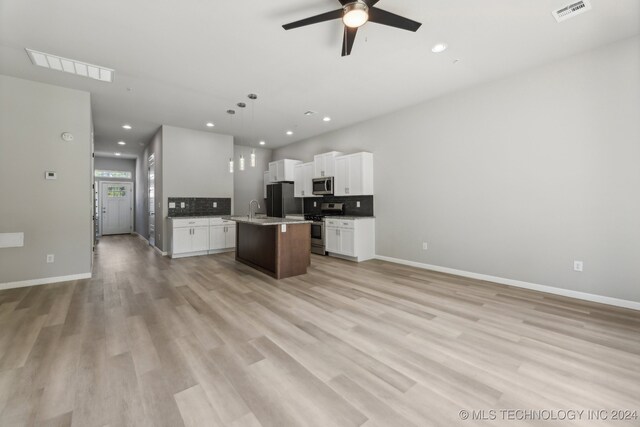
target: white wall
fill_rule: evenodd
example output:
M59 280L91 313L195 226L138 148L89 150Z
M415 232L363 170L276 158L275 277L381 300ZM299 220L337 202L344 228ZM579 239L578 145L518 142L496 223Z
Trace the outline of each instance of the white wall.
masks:
M0 75L0 232L25 232L25 245L21 248L0 248L0 283L24 281L91 273L92 228L91 125L90 93ZM57 171L58 180L45 180L45 171ZM70 132L75 136L72 142L63 141L60 136L64 132ZM55 254L55 263L46 264L46 254Z
M637 37L501 80L459 92L376 119L276 150L273 159L291 158L309 161L314 154L336 149L344 152L374 151L375 181L376 246L380 255L632 301L640 301L640 39ZM573 272L573 260L584 260L584 273ZM429 242L429 251L422 251L422 241Z
M229 159L234 156L233 140L232 136L169 126L162 126L162 199L162 216L156 214L156 218L162 218L162 249L166 251L168 247L166 215L168 211L168 197L233 198L233 191L234 177L228 170Z
M257 212L266 212L266 208L263 204L264 200L264 191L263 184L264 172L268 170L268 165L272 157L272 149L267 149L236 145L234 148L235 155L234 188L234 213L237 215L248 215L249 211L249 202L254 199L260 202L261 207ZM238 165L238 161L241 155L244 155L246 167L244 171L240 171ZM252 168L250 165L250 157L252 150L255 150L256 156L256 167Z

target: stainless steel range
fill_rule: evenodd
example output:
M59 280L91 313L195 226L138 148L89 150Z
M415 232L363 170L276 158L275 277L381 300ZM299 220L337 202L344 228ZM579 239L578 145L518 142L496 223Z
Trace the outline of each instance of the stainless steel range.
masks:
M325 228L324 217L329 216L344 215L344 203L321 203L321 214L309 214L305 215L305 220L309 220L313 221L311 225L311 252L317 254L326 255L325 244Z

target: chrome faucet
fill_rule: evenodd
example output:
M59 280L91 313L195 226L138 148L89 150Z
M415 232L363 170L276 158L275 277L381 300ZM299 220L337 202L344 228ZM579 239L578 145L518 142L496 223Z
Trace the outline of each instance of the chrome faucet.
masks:
M258 201L256 200L251 200L249 203L249 215L248 215L250 220L253 219L254 215L252 209L252 208L254 201L257 207L256 209L260 209L260 205Z

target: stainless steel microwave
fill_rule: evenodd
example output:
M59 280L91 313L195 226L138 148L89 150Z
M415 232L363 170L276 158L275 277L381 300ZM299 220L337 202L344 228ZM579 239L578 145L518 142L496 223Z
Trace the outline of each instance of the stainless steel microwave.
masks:
M334 177L323 177L321 178L317 178L313 179L313 191L312 191L314 195L334 195Z

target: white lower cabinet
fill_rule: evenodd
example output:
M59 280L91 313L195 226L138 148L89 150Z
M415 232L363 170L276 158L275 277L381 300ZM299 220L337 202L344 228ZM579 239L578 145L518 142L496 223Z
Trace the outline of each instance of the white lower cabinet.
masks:
M235 247L235 222L218 218L190 218L182 219L173 217L170 221L170 243L171 245L170 254L172 258L177 258L190 256L203 255L220 252L227 251Z
M212 218L209 231L209 251L220 251L235 248L236 240L236 226L234 221Z
M171 247L170 255L174 258L182 256L188 256L207 253L209 246L209 218L188 218L186 219L171 219L170 235Z
M353 260L359 262L375 258L375 218L345 219L337 219L327 218L325 221L326 230L325 235L325 248L329 255L337 256Z

